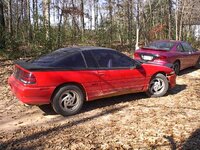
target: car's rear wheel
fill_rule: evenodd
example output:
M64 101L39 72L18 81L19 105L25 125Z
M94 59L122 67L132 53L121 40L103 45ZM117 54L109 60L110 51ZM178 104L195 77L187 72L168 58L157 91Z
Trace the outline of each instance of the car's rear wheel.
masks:
M196 64L195 67L195 68L200 69L200 56L199 59L198 59Z
M58 90L54 96L52 100L52 106L55 112L64 116L67 116L72 115L77 113L81 110L83 103L84 99L84 95L82 91L78 86L74 85L67 85L65 86L64 86L59 89Z
M173 65L173 68L176 75L178 75L180 71L180 64L177 60Z
M160 74L155 75L151 80L149 84L149 86L147 92L146 92L148 96L153 97L159 97L165 95L169 87L168 81L166 77L167 76L163 76L165 75L158 73Z

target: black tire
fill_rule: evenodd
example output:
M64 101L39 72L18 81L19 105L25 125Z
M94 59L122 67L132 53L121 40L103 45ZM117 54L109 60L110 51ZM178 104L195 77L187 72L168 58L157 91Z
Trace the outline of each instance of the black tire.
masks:
M78 113L81 109L84 101L84 95L82 91L78 86L72 85L67 85L62 87L55 93L55 94L53 98L51 103L53 108L55 112L64 116L74 115L74 114Z
M173 65L173 69L176 75L178 75L180 71L180 64L177 60Z
M196 64L195 67L196 69L200 69L200 56L199 59L198 59Z
M147 92L146 92L149 97L159 97L163 96L167 93L169 86L168 80L167 80L166 76L163 76L165 75L158 73L160 74L157 74L153 77L152 78L149 84L149 86Z

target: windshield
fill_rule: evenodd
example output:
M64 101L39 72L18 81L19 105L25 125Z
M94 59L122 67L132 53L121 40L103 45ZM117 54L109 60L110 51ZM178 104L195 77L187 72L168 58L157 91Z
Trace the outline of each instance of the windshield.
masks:
M175 44L174 42L166 41L157 41L155 42L149 43L149 44L144 47L144 48L148 48L158 50L162 49L160 50L171 50L172 48Z

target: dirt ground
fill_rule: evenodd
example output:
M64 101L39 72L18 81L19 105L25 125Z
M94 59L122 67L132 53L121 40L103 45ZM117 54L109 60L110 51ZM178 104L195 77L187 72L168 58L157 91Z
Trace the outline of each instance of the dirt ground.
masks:
M200 149L200 74L200 69L196 70L191 68L182 71L177 80L177 86L169 91L167 96L159 98L149 98L143 93L133 94L99 100L86 103L80 114L68 117L63 117L54 113L49 106L38 107L34 106L28 107L19 102L12 94L7 84L7 79L13 70L11 61L5 61L0 64L0 145L0 150L7 149L78 149L82 150L87 149L143 149Z

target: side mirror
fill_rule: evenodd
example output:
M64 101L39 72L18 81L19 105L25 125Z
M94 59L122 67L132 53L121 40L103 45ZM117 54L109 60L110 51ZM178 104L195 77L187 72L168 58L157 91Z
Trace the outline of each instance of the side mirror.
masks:
M135 65L137 69L141 68L141 64L140 63L136 63Z
M136 64L130 67L130 69L137 69L141 68L141 64L140 63L136 63Z

